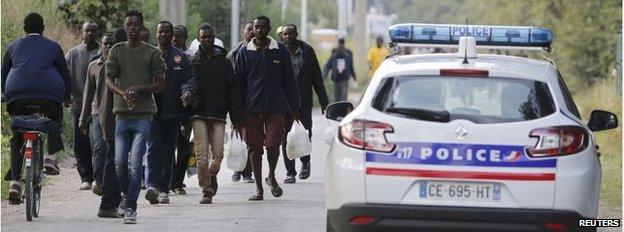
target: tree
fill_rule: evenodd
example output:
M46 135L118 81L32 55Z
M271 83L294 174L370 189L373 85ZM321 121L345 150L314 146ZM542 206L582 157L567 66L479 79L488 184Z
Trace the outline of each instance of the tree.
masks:
M82 23L87 20L91 20L97 23L102 31L112 31L122 26L125 13L128 11L130 4L130 0L110 0L106 1L94 0L80 0L78 1L74 1L63 3L58 6L58 9L64 12L67 23L76 30L80 30Z

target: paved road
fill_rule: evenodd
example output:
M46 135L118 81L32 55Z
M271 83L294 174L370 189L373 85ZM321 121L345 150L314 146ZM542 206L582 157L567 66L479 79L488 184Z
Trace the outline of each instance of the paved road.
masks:
M233 183L228 180L232 173L224 164L219 175L220 184L219 191L212 205L198 205L201 196L196 177L186 179L188 195L171 195L171 205L150 205L144 198L144 190L139 198L138 215L138 225L123 225L120 219L101 219L96 216L100 198L87 191L78 191L79 177L72 165L75 161L67 158L61 166L62 172L60 176L47 178L49 183L44 190L44 200L40 217L31 222L26 222L23 206L9 206L6 201L2 201L2 229L6 231L114 231L118 232L125 231L259 231L325 231L324 188L324 165L328 147L323 140L323 135L329 123L315 110L312 164L312 176L307 180L298 182L294 185L281 185L285 193L279 200L272 197L267 187L265 191L265 202L248 202L247 199L254 190L254 184ZM599 218L621 218L621 208L601 205ZM282 161L280 157L277 175L279 181L286 177ZM597 231L621 231L621 228L602 228ZM267 173L265 162L263 173Z
M246 200L255 190L254 184L230 183L231 172L224 163L219 174L219 190L212 205L198 205L201 195L196 176L186 180L188 195L170 195L171 205L150 205L144 198L143 190L138 203L138 225L123 225L121 219L104 219L96 217L100 198L89 191L78 191L79 179L76 169L72 169L73 159L67 159L63 162L61 175L47 178L49 183L43 192L45 198L42 204L41 216L30 222L25 221L24 206L9 206L6 201L2 201L2 231L9 231L112 231L272 231L325 231L325 222L324 165L328 147L323 140L323 135L328 124L318 111L315 111L313 134L318 135L313 138L312 170L310 178L291 185L280 184L285 192L278 200L270 194L269 188L265 186L265 200L261 202L250 202ZM286 177L282 159L279 159L277 177L280 182ZM265 159L263 174L268 173L267 164ZM299 161L296 169L300 168Z

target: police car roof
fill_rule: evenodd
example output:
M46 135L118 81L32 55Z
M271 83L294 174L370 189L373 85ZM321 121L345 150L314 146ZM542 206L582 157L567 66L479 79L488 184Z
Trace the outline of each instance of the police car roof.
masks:
M458 57L456 53L439 53L435 54L400 55L388 58L375 74L382 75L382 78L403 75L439 75L440 69L456 69L460 68L488 70L489 76L526 79L542 81L547 82L546 78L550 76L556 76L556 67L548 61L515 56L484 54L478 54L476 58L468 58L469 64L462 64L464 58Z

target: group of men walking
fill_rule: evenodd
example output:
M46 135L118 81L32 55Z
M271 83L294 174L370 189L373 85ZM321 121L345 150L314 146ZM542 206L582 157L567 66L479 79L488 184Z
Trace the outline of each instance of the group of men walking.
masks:
M130 10L125 16L123 29L105 34L98 40L98 25L88 20L82 26L83 43L69 50L64 57L59 45L43 37L43 19L38 13L31 13L24 20L26 36L11 43L3 60L2 79L2 92L11 115L28 114L21 111L26 104L36 104L40 101L49 108L49 117L60 122L62 114L61 104L71 105L74 131L74 151L81 180L80 190L91 190L102 197L98 217L124 217L124 223L136 223L136 208L142 180L147 188L145 198L152 204L169 204L169 191L185 195L183 179L192 144L197 159L198 178L202 193L201 204L211 204L218 189L217 177L223 158L227 114L232 124L232 132L242 135L248 147L248 164L244 171L234 173L231 180L256 184L256 190L247 200L255 201L264 200L263 182L268 185L273 196L280 197L283 193L275 174L281 146L285 149L286 135L294 121L300 121L311 136L313 91L317 93L323 114L329 103L322 78L332 72L332 78L337 84L355 76L350 51L344 48L344 40L321 71L314 49L306 43L298 39L297 27L293 24L283 25L280 38L275 39L267 35L271 30L270 18L259 16L246 24L242 32L244 40L229 52L221 46L215 45L215 29L208 23L201 24L196 30L199 46L195 53L189 54L185 43L188 36L187 27L164 20L157 23L156 32L157 47L146 43L149 32L144 25L142 13ZM20 170L21 166L20 143L21 135L15 132L12 140L11 153L11 170L6 179L11 180L10 201L13 205L21 202ZM288 159L284 149L283 158L287 171L286 183L295 183L297 175L301 179L308 179L311 170L309 154L301 158L301 171L297 173L294 160ZM44 163L47 175L58 175L59 171L53 154L63 148L59 133L50 135L50 154ZM269 167L269 174L262 180L262 158L265 148ZM340 88L336 93L336 99L346 100L346 89ZM39 63L24 64L21 60L29 59L38 56ZM194 144L188 142L190 127L194 135ZM47 48L36 52L29 50L38 46ZM36 83L38 78L45 79L44 85ZM144 156L147 160L144 168Z

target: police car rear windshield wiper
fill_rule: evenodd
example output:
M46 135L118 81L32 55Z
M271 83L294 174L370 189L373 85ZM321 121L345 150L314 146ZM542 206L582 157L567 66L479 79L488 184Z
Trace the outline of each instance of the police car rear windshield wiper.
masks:
M408 108L390 107L385 109L385 113L386 112L403 115L412 118L429 121L444 122L450 122L450 116L449 112L445 110L441 111L437 111L422 109L412 108Z

